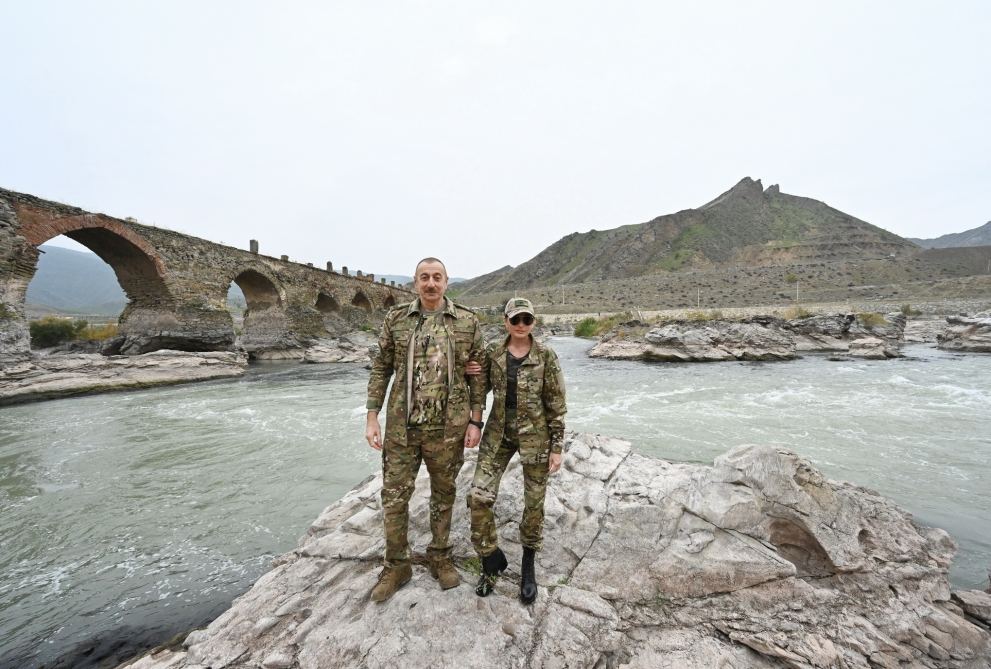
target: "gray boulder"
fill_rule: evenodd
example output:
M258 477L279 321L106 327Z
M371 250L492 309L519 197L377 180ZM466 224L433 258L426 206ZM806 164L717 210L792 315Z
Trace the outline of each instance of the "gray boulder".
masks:
M868 359L882 360L892 358L903 357L899 349L887 341L877 337L863 337L850 342L848 350L850 356Z
M377 346L376 336L359 330L348 335L330 339L320 339L311 344L304 352L303 360L308 363L349 362L371 362L370 354Z
M454 510L454 555L466 583L442 592L416 553L413 580L383 605L369 602L383 547L379 475L372 476L322 512L293 551L275 560L273 568L206 629L189 634L181 651L164 650L134 662L134 669L253 667L494 667L988 667L991 636L952 602L946 575L956 545L944 531L917 525L908 514L871 490L826 479L809 463L790 451L766 446L741 446L716 459L712 466L671 463L633 453L627 442L590 435L569 436L563 470L551 479L546 502L545 547L538 555L539 599L529 608L518 601L518 523L522 510L520 465L514 458L506 474L496 508L501 543L512 565L489 598L478 598L471 587L479 568L468 540L468 517L462 496ZM428 481L422 470L410 508L412 544L421 548L429 542ZM459 476L458 491L467 490L474 467L473 454Z
M961 316L951 316L946 318L947 328L937 337L937 344L940 349L963 352L979 352L984 353L991 352L991 314L979 314L973 317Z

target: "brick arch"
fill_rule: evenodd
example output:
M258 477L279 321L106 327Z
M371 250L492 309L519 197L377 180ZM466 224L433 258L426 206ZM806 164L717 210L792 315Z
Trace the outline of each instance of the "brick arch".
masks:
M262 310L274 307L282 308L286 302L285 291L281 284L268 269L260 265L253 264L245 266L241 266L229 273L224 282L224 301L226 301L226 294L232 282L236 283L244 294L248 309L254 311Z
M21 223L20 234L35 248L55 237L63 235L81 244L92 251L113 269L120 285L128 297L130 308L150 307L157 308L169 305L173 302L166 278L167 274L164 261L153 245L125 223L99 214L60 216L51 212L25 207L17 207L18 218Z

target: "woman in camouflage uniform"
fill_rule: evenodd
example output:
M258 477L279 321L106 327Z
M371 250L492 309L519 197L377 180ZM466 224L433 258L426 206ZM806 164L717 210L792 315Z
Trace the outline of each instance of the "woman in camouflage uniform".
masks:
M527 605L535 600L537 591L534 569L535 552L541 548L544 501L548 475L556 472L561 466L566 407L563 374L555 351L532 338L534 311L530 300L515 298L508 302L504 310L507 337L486 347L481 373L486 380L486 393L490 388L494 394L493 404L481 441L477 465L468 499L471 521L471 539L482 563L482 571L476 589L478 596L487 596L492 590L497 577L509 565L499 546L493 510L501 478L513 455L519 453L524 479L524 509L519 530L523 550L520 597Z

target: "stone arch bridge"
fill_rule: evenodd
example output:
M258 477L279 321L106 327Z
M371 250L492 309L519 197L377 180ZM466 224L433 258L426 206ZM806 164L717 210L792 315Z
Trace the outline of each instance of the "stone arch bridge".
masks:
M40 244L62 234L89 248L112 267L129 301L119 320L119 336L109 344L107 353L137 354L165 348L192 351L231 350L235 344L235 324L225 302L232 281L242 289L247 303L240 344L252 354L300 351L310 341L368 320L375 312L413 298L411 293L383 279L376 283L373 275L350 274L345 266L335 272L331 264L319 268L259 254L257 241L250 241L251 250L238 249L172 231L96 213L0 188L0 366L24 360L30 356L30 341L25 312L25 293L37 266Z

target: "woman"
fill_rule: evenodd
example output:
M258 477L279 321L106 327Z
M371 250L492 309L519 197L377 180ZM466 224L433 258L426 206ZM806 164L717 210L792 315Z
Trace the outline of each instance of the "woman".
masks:
M557 472L561 465L566 407L563 375L557 356L553 350L534 340L531 333L536 318L530 300L515 297L507 303L504 310L507 338L488 346L482 365L487 390L494 391L493 405L483 434L468 503L470 509L472 542L481 560L482 570L476 589L478 596L488 596L497 578L509 565L499 546L493 510L501 478L513 454L519 453L524 479L524 509L519 531L523 551L520 598L525 604L533 603L537 594L534 566L535 553L541 548L544 501L548 475Z

